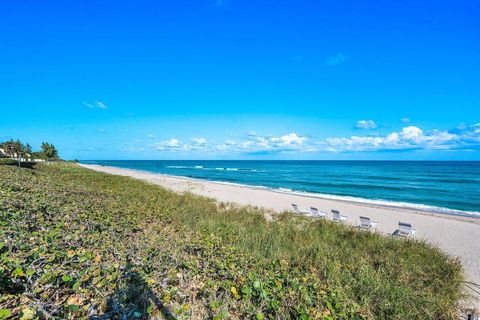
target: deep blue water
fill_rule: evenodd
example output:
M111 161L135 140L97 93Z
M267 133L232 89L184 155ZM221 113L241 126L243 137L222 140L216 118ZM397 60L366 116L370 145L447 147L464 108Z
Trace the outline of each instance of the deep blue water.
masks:
M208 180L272 188L284 192L302 192L313 193L323 196L355 197L355 200L368 202L373 200L392 205L404 206L455 214L476 214L480 216L480 162L379 161L185 161L154 160L156 161L83 161L81 163L105 165Z

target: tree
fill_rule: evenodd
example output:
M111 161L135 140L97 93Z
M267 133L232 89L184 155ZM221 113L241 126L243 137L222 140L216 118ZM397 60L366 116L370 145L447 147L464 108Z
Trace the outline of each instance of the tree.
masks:
M3 156L16 159L19 163L19 167L22 161L33 158L38 158L46 160L59 160L58 152L54 145L47 142L42 143L40 152L33 152L31 145L27 143L23 144L20 140L14 140L13 139L4 142L0 142L0 148L3 149L3 154L0 154L0 157Z
M42 142L41 147L43 155L49 160L58 160L58 152L54 145L47 142Z
M23 150L28 154L31 155L33 153L31 145L28 143L23 146Z
M26 149L30 148L31 151L31 147L27 144L27 146L23 145L21 141L17 139L15 142L12 138L11 140L0 144L0 145L4 151L5 155L8 157L17 159L19 166L23 158L26 158L27 153Z

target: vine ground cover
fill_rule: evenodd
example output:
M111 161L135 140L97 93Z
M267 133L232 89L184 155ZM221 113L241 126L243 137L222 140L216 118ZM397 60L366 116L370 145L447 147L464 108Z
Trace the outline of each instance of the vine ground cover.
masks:
M188 194L180 195L155 185L124 177L109 175L82 168L73 163L37 164L31 169L0 164L0 319L245 319L454 319L461 292L462 271L460 263L420 241L394 239L321 220L314 220L287 213L274 215L272 221L265 219L266 212L258 209L218 203L212 200Z

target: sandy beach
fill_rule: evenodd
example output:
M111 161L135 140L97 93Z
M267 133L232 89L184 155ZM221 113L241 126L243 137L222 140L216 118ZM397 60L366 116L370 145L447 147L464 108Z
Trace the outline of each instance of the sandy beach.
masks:
M463 264L467 281L480 284L480 219L456 216L451 216L402 208L397 208L327 199L305 195L277 192L272 190L193 179L175 176L171 176L115 167L81 164L81 166L106 173L132 177L165 187L178 192L189 192L199 195L213 198L222 202L231 202L243 205L249 205L268 209L275 213L291 209L291 204L295 203L301 208L317 207L320 211L328 212L332 209L336 209L350 218L346 222L354 226L359 224L359 215L367 216L378 222L377 232L389 235L397 229L399 221L411 223L417 230L415 237L439 248L453 257L458 257Z

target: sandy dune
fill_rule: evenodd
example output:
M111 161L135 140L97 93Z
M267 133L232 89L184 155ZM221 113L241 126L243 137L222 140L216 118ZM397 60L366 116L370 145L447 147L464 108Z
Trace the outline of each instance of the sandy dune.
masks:
M234 202L239 204L256 206L266 208L278 212L291 209L291 204L295 203L301 208L316 207L321 211L328 212L332 209L336 209L349 217L348 222L353 225L359 224L359 216L363 215L379 222L377 231L389 235L397 229L399 221L410 222L417 229L416 238L425 240L452 256L457 257L461 260L468 280L480 285L480 219L450 216L407 209L387 207L320 198L316 197L278 192L270 190L207 181L120 168L94 165L81 165L84 167L107 173L132 177L150 182L180 192L188 192L217 199L224 202Z

